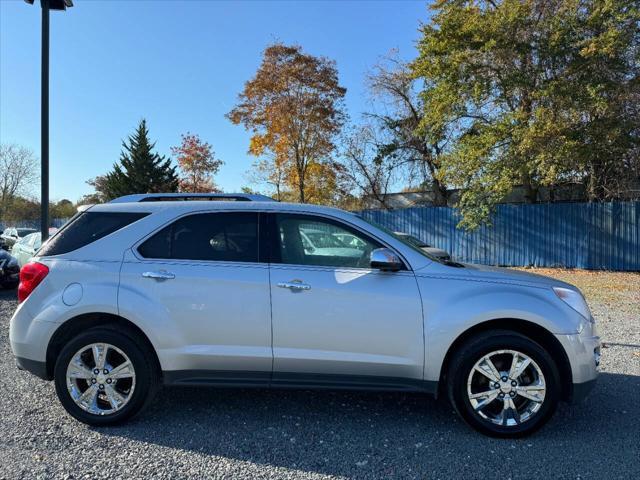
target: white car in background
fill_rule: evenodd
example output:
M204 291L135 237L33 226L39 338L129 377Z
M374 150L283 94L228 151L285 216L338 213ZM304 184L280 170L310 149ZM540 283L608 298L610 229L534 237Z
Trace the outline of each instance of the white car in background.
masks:
M20 267L29 262L41 245L41 232L32 233L22 238L15 242L12 248L11 253L17 260Z
M401 232L393 232L394 235L398 237L403 241L423 250L430 255L435 257L440 260L447 261L451 261L451 256L447 251L431 246L414 236ZM347 233L338 233L333 235L336 237L346 245L355 248L362 248L363 242L355 236Z
M35 233L32 233L18 240L13 246L11 250L12 256L16 258L20 267L21 267L30 261L41 247L41 235L40 231ZM49 235L53 235L57 232L58 228L49 228Z
M361 258L363 249L358 247L353 247L342 242L334 234L318 230L308 229L303 226L300 230L300 235L305 253L309 255L326 256L339 256L357 258Z

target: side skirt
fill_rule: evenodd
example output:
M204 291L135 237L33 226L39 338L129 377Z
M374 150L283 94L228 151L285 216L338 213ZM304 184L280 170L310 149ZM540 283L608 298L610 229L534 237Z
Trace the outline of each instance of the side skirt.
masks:
M168 386L209 386L227 388L233 387L240 388L275 388L308 389L349 390L366 391L399 391L422 392L436 395L438 387L438 382L407 378L329 374L287 373L251 372L198 370L180 370L176 371L163 371L164 384Z

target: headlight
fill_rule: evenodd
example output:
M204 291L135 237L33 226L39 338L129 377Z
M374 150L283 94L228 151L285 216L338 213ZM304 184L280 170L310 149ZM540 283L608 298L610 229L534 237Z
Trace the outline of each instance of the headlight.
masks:
M586 320L591 320L591 316L589 308L582 294L574 290L561 287L552 287L557 296L566 303L572 308L583 316Z

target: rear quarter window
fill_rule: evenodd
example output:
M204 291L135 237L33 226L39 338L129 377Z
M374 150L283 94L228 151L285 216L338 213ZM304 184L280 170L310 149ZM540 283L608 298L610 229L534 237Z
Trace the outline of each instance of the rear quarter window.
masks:
M78 249L119 230L124 227L148 215L148 213L108 212L92 212L88 211L79 214L68 224L42 247L38 253L39 256L44 256L57 255L70 252Z

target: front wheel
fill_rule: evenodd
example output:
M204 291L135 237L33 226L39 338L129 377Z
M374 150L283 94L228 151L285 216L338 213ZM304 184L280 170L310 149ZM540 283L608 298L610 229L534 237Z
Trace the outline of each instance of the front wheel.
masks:
M532 433L543 425L551 418L558 404L560 389L559 373L554 361L543 347L526 337L510 331L491 331L480 334L466 343L457 351L449 369L448 388L449 397L455 409L465 421L478 431L491 436L511 438L525 436Z
M57 359L54 372L56 392L62 404L69 414L81 422L96 426L120 423L138 413L149 403L158 385L156 368L152 360L152 352L147 352L143 342L123 333L104 327L96 327L88 330L72 339L65 345Z

